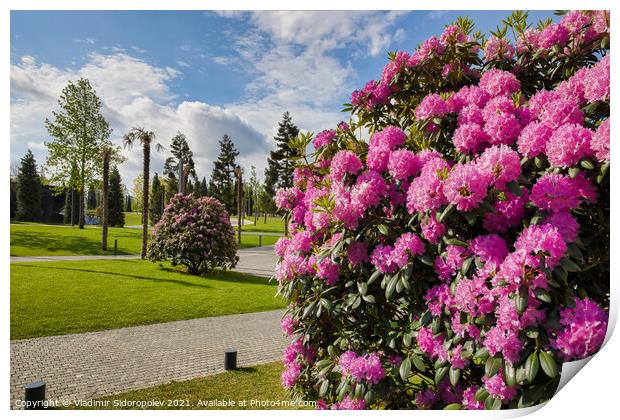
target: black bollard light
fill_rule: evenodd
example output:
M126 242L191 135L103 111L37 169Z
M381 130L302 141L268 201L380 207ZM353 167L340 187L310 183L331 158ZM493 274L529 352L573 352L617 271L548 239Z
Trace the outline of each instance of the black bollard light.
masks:
M225 357L224 366L225 370L236 370L237 368L237 349L233 348L230 348L225 351Z
M114 241L114 255L117 255L118 241L116 238Z
M26 404L25 409L44 409L43 405L45 398L45 390L46 386L44 382L40 380L26 385L25 394L25 400Z
M259 235L259 247L263 246L262 245L262 235Z

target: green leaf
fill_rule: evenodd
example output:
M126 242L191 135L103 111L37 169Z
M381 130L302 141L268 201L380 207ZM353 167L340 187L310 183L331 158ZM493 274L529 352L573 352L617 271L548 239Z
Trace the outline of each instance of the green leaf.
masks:
M440 215L438 219L437 219L439 223L442 223L445 218L453 211L455 207L454 204L449 204Z
M561 262L561 266L568 272L577 272L581 271L581 268L574 262L571 259L567 258L563 258Z
M331 302L324 298L321 298L320 301L321 304L326 310L331 311L331 310L333 306Z
M376 299L375 299L374 295L364 295L363 298L363 300L369 303L374 304L376 303Z
M399 372L401 379L405 380L409 377L411 370L411 360L407 357L405 357L401 363L400 367Z
M505 381L507 385L513 387L517 385L516 376L516 370L514 366L510 363L505 363L504 369L504 373Z
M445 238L444 236L444 242L449 245L454 245L463 247L467 247L468 245L467 243L463 241L456 238Z
M459 381L460 377L461 371L460 369L454 368L451 367L449 371L449 377L450 383L454 386L456 386Z
M418 370L422 372L426 372L426 367L424 363L424 362L420 356L414 353L409 357L412 359L413 363Z
M368 280L367 284L369 285L373 283L378 277L378 276L382 274L381 271L377 270L375 270L375 271L370 277Z
M399 276L393 276L389 282L386 288L385 294L386 300L390 300L390 298L392 295L399 280Z
M501 366L502 359L500 358L493 357L489 357L486 362L485 365L485 375L489 378L490 378L496 374Z
M434 267L434 262L429 257L425 255L418 256L418 258L422 263L423 263L431 267Z
M556 362L552 355L549 352L543 351L540 354L540 363L543 371L549 378L554 378L558 375L558 371Z
M534 291L536 297L540 300L547 303L551 303L551 296L546 290L538 288Z
M506 184L511 192L515 195L520 197L522 195L522 191L518 183L514 181L512 181Z
M462 276L467 276L467 274L470 268L473 261L473 257L467 257L463 262L461 268L461 273L464 275Z
M474 396L475 400L480 401L484 401L489 397L489 393L484 387L480 387L476 392Z
M379 224L377 228L378 228L379 232L384 235L387 236L389 232L389 228L385 225L383 224Z
M359 293L363 296L366 295L367 291L367 283L363 282L358 282L357 284Z
M594 165L589 160L585 159L583 159L580 163L581 167L587 170L592 170L594 169Z
M460 410L463 408L462 404L457 403L453 403L444 407L444 410Z
M319 390L319 394L320 396L324 396L327 392L329 385L329 381L324 379Z
M528 297L529 292L527 286L521 286L519 290L518 294L516 297L516 308L518 313L521 314L527 309L528 303Z
M526 377L529 382L533 383L535 378L538 373L539 367L539 361L538 354L533 351L527 359L525 365Z
M580 170L579 168L575 167L570 167L568 171L569 177L574 179L579 174Z
M447 366L443 367L442 367L436 370L435 377L435 384L439 384L445 377L448 373L450 368Z

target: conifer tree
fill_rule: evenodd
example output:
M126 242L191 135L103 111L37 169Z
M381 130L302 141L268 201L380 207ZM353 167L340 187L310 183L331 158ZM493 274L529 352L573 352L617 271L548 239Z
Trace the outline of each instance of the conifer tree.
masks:
M22 157L16 187L16 219L22 221L38 221L41 215L41 182L36 165L36 161L31 151L29 149L23 159Z
M209 185L209 195L217 199L226 206L228 212L233 214L236 210L235 189L235 178L236 158L239 154L235 147L231 138L225 134L220 142L220 153L217 160L214 162L214 166Z
M123 212L123 192L120 174L116 166L110 171L109 184L109 215L108 222L110 226L123 227L125 223L125 216ZM131 211L131 200L130 196L127 196L127 202L124 204L129 206L129 211Z
M160 181L159 177L156 172L152 181L151 188L151 192L152 198L149 205L149 218L152 225L156 224L161 218L163 213L164 201L164 188Z
M171 140L170 151L172 155L166 159L164 166L163 174L176 180L178 176L178 165L180 160L183 160L185 177L184 181L185 181L184 185L188 185L190 175L195 180L197 179L195 169L195 164L193 160L193 153L189 147L186 136L179 131Z

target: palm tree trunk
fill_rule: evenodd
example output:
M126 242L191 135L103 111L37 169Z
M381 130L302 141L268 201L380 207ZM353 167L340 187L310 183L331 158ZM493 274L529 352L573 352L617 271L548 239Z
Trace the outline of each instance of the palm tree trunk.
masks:
M107 250L108 229L109 215L109 211L108 207L109 203L109 169L110 157L108 153L104 153L103 160L103 167L102 206L102 250Z
M143 147L143 152L144 156L143 163L143 196L142 219L143 225L141 258L144 259L146 258L147 249L148 231L148 209L149 205L148 201L149 189L149 177L150 155L150 144L145 141Z

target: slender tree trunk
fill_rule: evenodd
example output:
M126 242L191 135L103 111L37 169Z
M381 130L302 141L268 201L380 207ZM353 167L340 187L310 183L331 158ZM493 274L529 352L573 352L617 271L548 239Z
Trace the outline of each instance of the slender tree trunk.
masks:
M107 250L108 229L109 217L109 172L110 155L106 149L103 156L103 170L102 203L102 250Z
M238 232L238 243L241 244L242 217L242 178L241 171L239 171L237 183L238 183L237 194L237 206Z
M150 144L145 141L143 149L144 153L143 168L143 198L142 219L143 223L142 242L141 258L144 259L146 258L147 249L148 233L148 208L149 204L148 200L149 190L149 177L150 155Z
M268 223L267 222L267 211L264 211L264 224Z
M79 193L78 214L78 221L79 229L84 229L85 220L84 215L84 190L82 189Z

